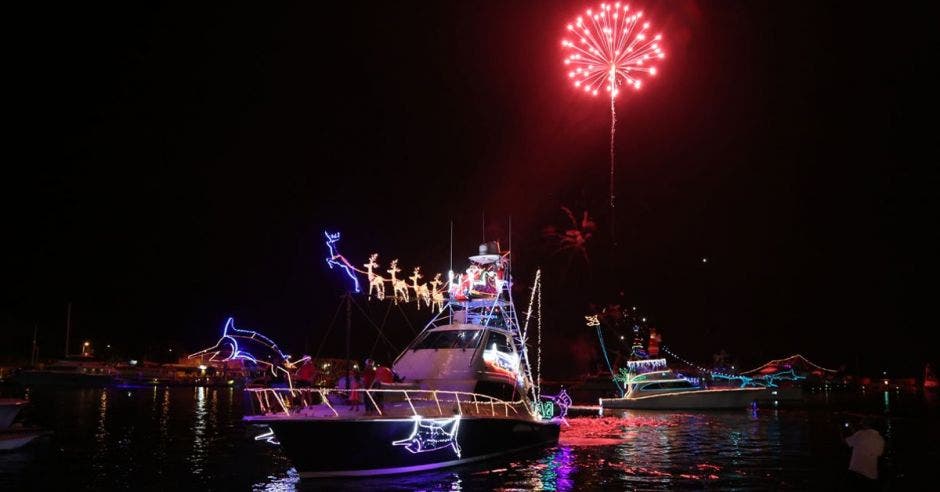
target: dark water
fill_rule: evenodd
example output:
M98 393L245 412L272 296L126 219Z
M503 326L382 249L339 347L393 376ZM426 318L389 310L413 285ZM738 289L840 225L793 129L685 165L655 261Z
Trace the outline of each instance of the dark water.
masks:
M87 489L231 490L356 489L362 490L415 489L444 490L534 489L557 490L635 489L838 490L848 461L848 450L840 441L840 426L863 412L881 415L882 431L888 443L882 466L885 490L922 489L927 471L938 466L936 405L917 394L878 393L863 400L822 399L809 408L749 411L680 413L627 412L606 416L571 417L557 447L436 472L375 479L302 481L276 446L252 438L264 430L242 423L242 393L230 388L153 388L149 389L32 389L27 420L52 430L53 434L17 452L0 453L0 490ZM310 443L327 453L330 443Z

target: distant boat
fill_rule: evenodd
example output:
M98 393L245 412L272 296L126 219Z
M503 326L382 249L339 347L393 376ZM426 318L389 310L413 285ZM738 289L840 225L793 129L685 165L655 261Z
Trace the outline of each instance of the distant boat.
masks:
M667 368L666 359L646 359L626 362L628 369L622 371L625 395L619 398L600 398L599 402L602 409L690 410L695 409L726 409L745 408L765 394L766 388L748 387L734 387L706 388L696 379L684 377Z
M940 384L935 373L934 372L931 364L927 363L925 366L925 372L924 381L923 385L924 389L936 389Z
M117 372L111 364L83 357L70 357L70 358L57 361L42 368L22 370L11 379L24 386L43 385L79 386L88 387L95 387L112 385L116 382Z

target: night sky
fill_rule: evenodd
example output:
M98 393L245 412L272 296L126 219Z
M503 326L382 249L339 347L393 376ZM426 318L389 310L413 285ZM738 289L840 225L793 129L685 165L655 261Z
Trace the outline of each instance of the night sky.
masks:
M510 216L519 308L537 266L544 268L547 372L562 375L584 371L584 359L570 354L595 342L582 320L591 303L621 302L645 312L673 350L703 363L722 347L746 366L799 352L826 366L916 375L935 353L922 339L934 326L914 314L936 289L918 286L930 267L937 223L925 150L934 144L925 72L930 71L927 14L855 3L649 1L644 13L664 35L667 57L642 90L617 100L617 246L612 245L607 197L609 109L603 96L593 99L570 88L561 62L564 25L592 3L566 2L388 2L331 8L304 1L297 5L75 4L10 14L18 39L8 64L9 142L2 182L3 243L0 356L27 358L34 325L38 325L41 357L61 356L67 302L73 302L73 352L85 338L122 355L155 358L211 345L229 314L239 326L263 331L292 353L312 353L323 339L342 292L343 282L324 265L323 229L342 231L341 252L360 265L376 251L384 268L396 256L406 272L420 264L426 276L448 270L451 220L456 269L485 237L508 246ZM589 262L542 237L545 226L568 227L562 207L589 212L599 227L588 243ZM353 316L355 353L394 356L360 315ZM399 348L414 334L400 311L392 309L385 328ZM324 344L323 355L342 355L342 318ZM379 323L388 305L358 299ZM403 310L416 329L427 320L427 311Z

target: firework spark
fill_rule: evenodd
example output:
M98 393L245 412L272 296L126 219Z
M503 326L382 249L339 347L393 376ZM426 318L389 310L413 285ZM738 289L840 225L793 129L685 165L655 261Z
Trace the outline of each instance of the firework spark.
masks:
M562 40L562 46L569 54L564 60L568 77L577 89L595 96L603 89L609 94L611 115L610 146L610 207L613 212L614 202L615 136L616 115L614 102L622 86L629 86L636 90L641 89L642 77L656 75L655 61L666 57L661 46L662 35L650 33L650 23L644 19L642 11L631 11L629 6L618 2L613 4L602 3L597 10L590 9L567 26L570 38ZM611 217L612 234L614 221Z
M602 4L598 10L589 9L566 27L573 39L563 39L562 44L569 54L564 63L568 69L568 76L576 88L596 96L601 89L609 93L611 98L615 98L623 85L641 89L641 77L656 75L655 61L665 57L661 44L661 34L650 35L650 23L645 20L641 11L631 12L629 5L616 4Z

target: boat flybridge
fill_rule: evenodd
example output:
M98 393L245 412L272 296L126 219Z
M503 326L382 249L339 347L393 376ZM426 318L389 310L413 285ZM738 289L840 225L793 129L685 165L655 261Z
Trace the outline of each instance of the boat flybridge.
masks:
M480 255L470 256L470 267L461 275L450 274L447 302L395 361L392 368L402 381L365 389L305 388L248 388L255 411L245 418L249 422L271 426L270 439L278 442L303 477L362 476L413 472L467 463L530 448L557 443L561 419L551 417L533 379L525 344L526 326L520 327L511 295L512 280L509 271L509 252L501 253L495 243L480 246ZM348 404L361 399L362 406Z

